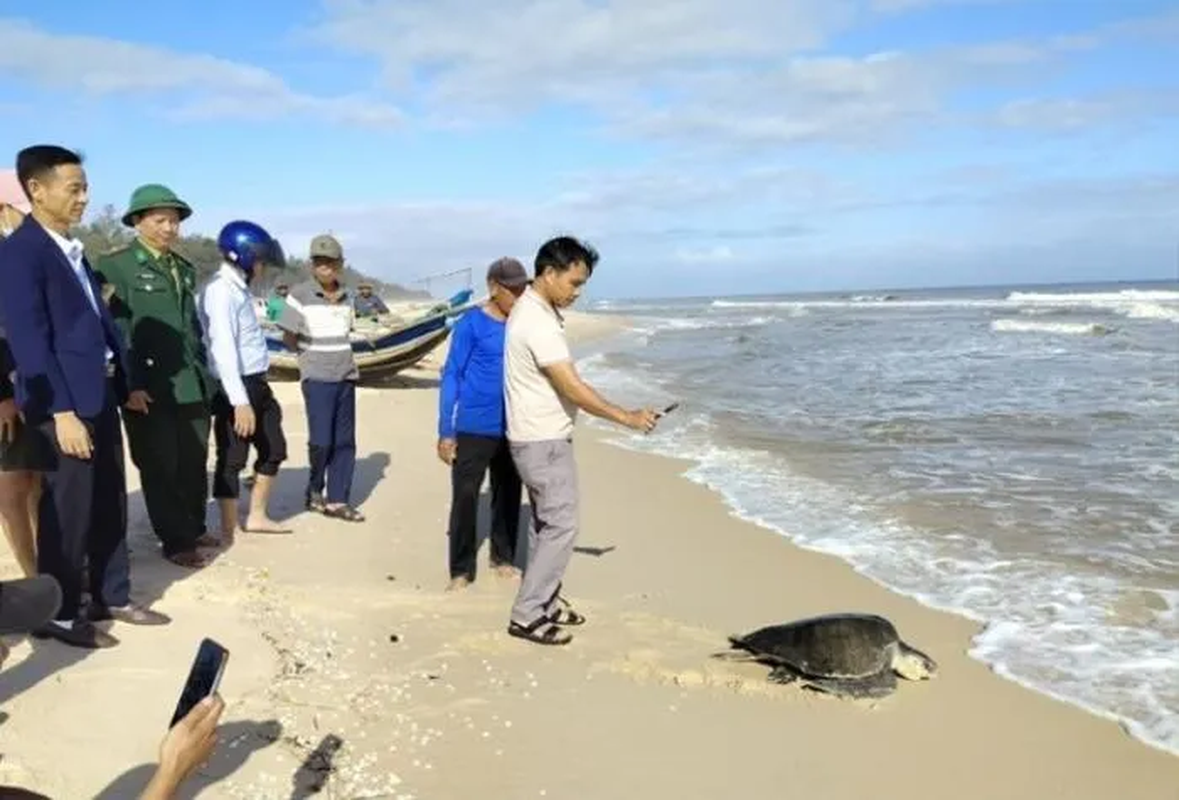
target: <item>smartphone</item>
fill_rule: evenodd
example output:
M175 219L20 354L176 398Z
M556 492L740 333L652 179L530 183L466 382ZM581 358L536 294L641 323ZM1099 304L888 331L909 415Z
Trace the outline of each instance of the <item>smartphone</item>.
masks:
M230 653L220 644L209 638L204 638L199 646L169 726L171 728L188 714L201 700L217 691Z
M665 415L673 411L679 407L680 403L676 401L667 406L661 411L659 413L660 417Z

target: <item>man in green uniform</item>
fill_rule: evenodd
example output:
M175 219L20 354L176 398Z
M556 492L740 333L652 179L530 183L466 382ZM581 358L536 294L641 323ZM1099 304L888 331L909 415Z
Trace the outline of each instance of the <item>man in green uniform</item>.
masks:
M195 300L196 272L193 265L173 250L182 222L193 213L167 186L149 183L134 190L122 223L136 230L135 241L100 258L95 266L114 318L123 331L128 347L130 396L123 414L131 456L140 474L145 503L154 532L162 543L164 557L179 565L196 569L208 562L198 548L218 546L218 540L206 533L205 516L208 492L207 459L212 388Z

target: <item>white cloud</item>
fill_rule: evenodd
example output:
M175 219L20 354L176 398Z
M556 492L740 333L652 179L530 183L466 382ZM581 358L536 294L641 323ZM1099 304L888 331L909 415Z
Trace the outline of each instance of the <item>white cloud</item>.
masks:
M92 36L50 33L19 19L0 18L0 74L8 73L52 89L83 92L92 95L133 95L158 97L171 115L187 119L230 118L268 119L294 114L313 114L332 122L389 127L402 121L401 111L389 105L354 96L323 97L297 92L275 73L252 65L199 54L182 53L155 46Z
M882 13L903 13L931 7L977 5L1026 2L1024 0L870 0L869 5L872 10Z
M1179 115L1179 88L1167 90L1153 91L1124 90L1071 98L1025 98L1008 102L999 109L995 119L1000 125L1012 128L1045 131L1068 131L1089 130L1100 125L1137 125L1145 116L1154 115L1159 117Z
M532 108L547 101L585 103L601 107L628 95L660 90L682 72L694 72L721 64L779 58L783 54L821 47L830 31L848 24L855 4L845 0L649 0L645 2L590 2L586 0L510 0L481 4L455 0L328 0L326 21L310 35L353 53L375 57L391 87L406 91L414 78L427 78L430 97L437 102L471 107Z
M1179 14L1028 40L983 41L911 51L833 51L833 38L887 14L909 13L927 6L1002 0L534 0L325 0L321 25L300 35L348 54L372 58L387 88L420 113L415 124L463 124L495 114L518 115L537 109L576 105L616 133L658 144L662 159L638 170L566 173L563 192L547 181L537 202L486 200L346 206L201 210L189 229L207 229L230 215L250 214L279 234L290 253L303 253L313 234L334 229L358 268L399 281L454 268L481 269L499 254L529 262L542 239L570 231L601 246L604 262L599 284L635 284L646 268L715 264L772 275L785 254L817 264L933 263L936 254L988 250L988 242L1016 242L1026 252L1109 233L1108 242L1162 240L1179 210L1179 181L1160 164L1160 175L1051 182L1035 176L1046 165L1009 150L1010 161L972 166L954 135L960 129L1003 143L1049 134L1115 129L1128 133L1148 118L1179 112L1174 92L1148 92L1112 81L1104 93L1063 95L1054 79L1067 78L1072 61L1113 41L1170 35ZM0 70L48 86L100 95L151 96L171 118L273 118L295 114L375 127L394 126L403 120L397 107L359 95L318 96L299 92L278 74L253 65L102 38L50 34L28 25L0 19ZM812 160L812 143L896 149L875 160ZM939 146L925 174L893 154L916 154L919 139ZM580 152L571 147L565 165L579 166ZM1088 170L1074 151L1067 168Z
M513 204L490 201L457 201L449 203L392 203L355 206L333 205L320 207L205 209L197 212L187 229L212 231L223 220L235 215L257 220L279 238L288 254L305 257L311 237L329 230L341 240L351 263L370 274L407 282L423 275L474 266L480 269L499 255L514 255L529 264L541 238L563 231L561 210L540 205Z
M1015 273L986 273L989 258L1002 258L991 269L1054 269L1067 278L1070 261L1091 266L1120 246L1137 271L1149 272L1159 251L1174 252L1173 220L1179 216L1179 171L1106 178L1039 179L1023 175L1017 167L989 164L932 174L913 187L892 192L817 180L809 187L785 188L765 170L749 170L723 179L685 182L669 174L616 175L601 195L571 192L554 202L479 201L245 210L278 235L290 254L303 255L312 236L328 229L340 237L353 264L368 273L407 284L427 274L470 267L477 282L488 262L507 254L530 264L539 244L550 236L567 233L587 239L602 251L602 268L595 276L595 290L609 294L668 293L667 275L714 281L714 285L692 284L699 292L732 292L740 281L756 275L773 284L876 285L883 269L903 270L907 280L937 282L942 268L955 263L984 270L977 280L1015 280ZM227 211L200 211L189 228L200 231L208 220L224 220ZM957 218L961 230L945 230L938 214L956 209L970 212ZM906 212L900 227L870 224L901 210ZM632 195L660 205L614 205L616 197ZM725 265L725 274L698 270L709 265ZM678 198L673 187L690 187L689 197ZM801 272L782 271L791 264Z
M589 108L615 131L640 138L719 143L731 148L828 143L871 145L894 142L912 132L977 123L976 116L951 111L961 91L1001 86L1014 102L1043 80L1061 75L1069 59L1112 40L1143 36L1171 24L1171 15L1029 40L996 41L915 51L838 54L828 50L833 37L885 14L901 14L931 5L1005 4L1011 0L693 0L649 0L639 3L605 0L506 0L474 6L461 0L326 0L324 19L308 36L348 53L373 58L392 90L416 97L432 116L457 123L489 115L526 113L553 103ZM1004 110L1000 99L992 109L1014 121L1022 113L1018 105ZM1079 100L1068 116L1079 122L1084 111Z
M1159 41L1172 41L1179 40L1179 8L1174 8L1155 14L1132 18L1112 24L1107 29L1110 35L1126 38Z
M551 104L587 107L615 132L641 138L721 144L731 148L829 143L872 146L903 141L911 134L976 123L981 115L952 112L953 101L961 91L1002 85L1009 97L996 101L991 111L1006 126L1068 129L1108 120L1099 100L1036 98L1036 80L1060 75L1070 57L1110 41L1164 36L1179 31L1179 12L1123 21L1097 30L1059 34L1034 40L986 41L951 48L842 54L829 51L832 38L886 14L904 14L930 5L1002 4L1011 0L645 0L505 0L476 4L463 0L325 0L320 23L299 33L306 41L332 45L350 56L370 56L390 89L422 111L417 121L430 125L468 125L491 114L522 114ZM93 36L51 33L16 19L0 19L0 70L47 86L99 95L124 94L155 96L171 118L185 120L233 117L259 120L297 114L368 127L391 127L405 122L403 111L387 102L358 95L318 96L297 91L276 73L251 64ZM1148 103L1125 108L1138 115L1151 113Z

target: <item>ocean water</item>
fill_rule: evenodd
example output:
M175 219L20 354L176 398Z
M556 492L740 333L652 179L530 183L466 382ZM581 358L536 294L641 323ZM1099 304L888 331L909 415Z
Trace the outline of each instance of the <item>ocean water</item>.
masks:
M867 576L930 605L956 611L985 624L970 653L1010 679L1121 721L1134 737L1179 755L1179 283L1135 285L1063 286L592 303L588 310L625 315L634 330L580 363L584 375L614 398L627 403L682 401L653 437L617 434L618 444L693 459L689 477L720 492L738 515L783 533L805 547L839 555Z

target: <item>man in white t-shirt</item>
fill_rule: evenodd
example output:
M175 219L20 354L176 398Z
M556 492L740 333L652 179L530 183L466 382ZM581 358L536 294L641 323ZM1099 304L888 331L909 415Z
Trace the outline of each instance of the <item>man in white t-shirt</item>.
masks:
M542 644L566 644L573 638L560 628L584 623L586 618L574 611L560 595L561 582L573 550L578 530L578 489L572 435L578 409L636 430L650 432L655 427L659 414L651 409L625 410L603 399L581 379L573 363L559 310L576 302L599 257L593 249L570 237L558 237L543 244L535 257L535 278L513 307L506 326L505 353L505 404L510 451L531 501L533 516L529 536L528 559L511 615L508 634Z

